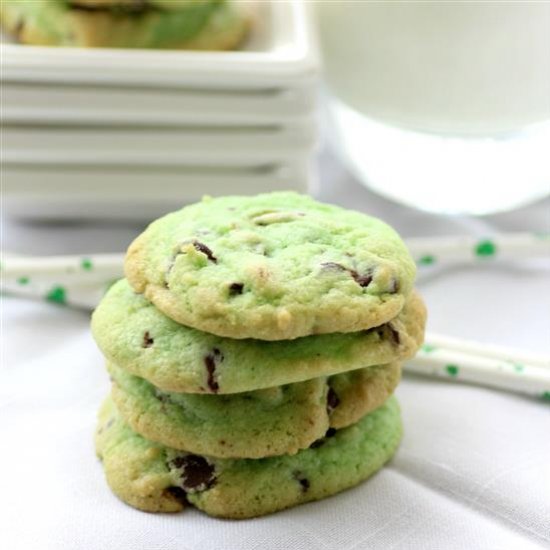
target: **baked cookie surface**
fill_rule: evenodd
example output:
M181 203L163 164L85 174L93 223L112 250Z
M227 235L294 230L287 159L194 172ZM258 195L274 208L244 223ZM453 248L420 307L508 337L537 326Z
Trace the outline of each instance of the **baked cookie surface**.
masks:
M213 516L232 518L251 518L329 496L358 484L380 469L394 455L400 440L402 430L398 402L392 397L386 403L351 426L336 431L312 446L295 454L259 459L221 459L185 453L150 442L132 431L123 421L110 399L105 402L100 412L96 440L96 450L103 463L107 481L114 493L125 502L142 510L154 512L173 512L181 510L189 503Z
M400 364L371 367L333 376L314 379L304 382L249 392L227 395L204 395L161 392L144 380L129 374L113 365L107 365L113 382L112 397L121 415L133 430L148 439L170 447L198 454L227 458L256 458L295 453L323 437L329 428L344 428L384 403L393 392L400 379Z
M160 312L142 296L134 292L124 279L111 287L92 316L92 332L99 347L108 360L130 373L145 379L161 390L184 393L233 393L250 391L293 383L374 365L380 365L411 358L422 343L426 316L424 304L416 292L411 293L399 315L384 325L366 331L315 335L288 341L238 340L216 336L178 324Z
M125 273L133 288L144 295L168 316L181 323L211 333L232 338L253 338L267 340L287 340L313 334L359 331L383 324L399 313L412 289L415 273L415 265L404 244L395 231L381 221L357 212L317 202L307 196L289 192L277 192L250 197L234 196L203 200L159 219L151 224L129 247L125 263Z
M221 50L235 48L245 36L249 25L249 19L230 4L212 1L186 3L176 10L153 9L147 5L142 9L133 11L128 7L93 9L61 0L38 1L34 0L2 0L0 7L0 20L4 28L22 43L36 45L79 47Z

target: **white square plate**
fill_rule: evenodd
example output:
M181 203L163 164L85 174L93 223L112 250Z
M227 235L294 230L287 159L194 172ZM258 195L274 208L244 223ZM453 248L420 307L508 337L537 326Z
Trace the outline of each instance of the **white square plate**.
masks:
M2 196L3 215L27 220L59 220L90 219L149 220L189 203L199 200L204 195L251 194L280 190L312 191L311 183L315 180L311 163L302 160L257 168L238 167L219 169L208 167L190 167L74 166L36 165L6 166L3 171L4 177Z
M93 84L192 87L214 89L265 89L298 86L314 81L318 71L318 59L316 42L312 28L308 4L300 0L248 2L254 9L254 24L249 38L242 50L226 52L203 52L172 50L111 49L95 48L40 47L2 43L2 80L8 82L88 83Z
M252 126L294 124L298 122L310 124L315 112L316 98L316 88L310 85L288 89L226 91L220 90L197 90L171 87L111 86L88 84L38 83L32 82L4 82L2 84L2 108L0 112L0 121L9 124L45 124L114 126L118 125L135 126L180 126L184 125L217 126Z
M91 127L25 126L20 125L12 126L4 124L2 134L2 154L4 166L16 164L82 165L139 166L188 166L231 167L238 166L256 167L309 158L315 145L316 131L312 124L281 127L249 128L160 128L152 127L143 129L122 127L111 128Z

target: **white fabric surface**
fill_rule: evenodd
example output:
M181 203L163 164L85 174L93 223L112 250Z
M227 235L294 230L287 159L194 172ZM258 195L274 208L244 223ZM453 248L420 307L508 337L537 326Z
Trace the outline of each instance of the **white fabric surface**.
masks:
M122 504L108 491L92 442L96 411L109 386L100 355L89 334L87 314L46 304L5 297L2 310L2 357L0 393L2 451L0 455L0 542L8 550L108 549L157 550L223 550L389 549L550 549L550 405L541 401L492 390L408 376L398 390L405 423L405 438L393 462L366 484L331 498L251 521L216 521L192 509L176 515L146 515ZM419 283L430 310L430 330L542 352L550 353L550 284L547 266L495 265L491 267L444 270ZM320 198L380 215L406 236L461 233L487 234L495 230L550 230L549 200L516 212L475 221L441 218L394 205L367 192L332 159L325 155L321 163L322 183ZM23 226L5 221L3 246L24 253L122 251L138 228L110 224L77 227Z

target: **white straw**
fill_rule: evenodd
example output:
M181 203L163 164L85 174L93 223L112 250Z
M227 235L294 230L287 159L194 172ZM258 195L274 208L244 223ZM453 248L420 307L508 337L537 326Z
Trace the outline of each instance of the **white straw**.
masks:
M66 305L80 309L92 310L96 307L108 288L110 284L101 285L95 282L88 285L84 284L74 284L66 285L58 283L52 283L47 281L31 282L24 284L3 281L2 286L2 291L14 296L18 296L23 298L43 300L50 303L54 303L60 305Z
M470 383L527 394L545 399L550 399L550 358L490 345L437 335L427 333L425 343L414 358L405 364L405 370L434 377L441 377L447 380ZM452 347L444 346L450 342Z
M485 238L465 236L414 238L407 239L406 243L413 257L419 266L436 265L454 263L463 263L467 264L485 262L492 260L517 261L518 259L535 258L545 258L550 259L550 233L504 233Z
M443 349L449 351L454 351L473 356L477 356L494 359L510 363L524 363L549 369L550 373L550 358L531 353L526 352L511 348L489 344L447 336L431 332L426 336L427 341L422 349L423 353L432 356L437 349Z
M38 277L43 280L50 279L89 282L96 280L103 281L123 277L123 268L124 254L106 254L43 256L25 256L3 253L2 258L2 279L7 280L25 277L30 279Z

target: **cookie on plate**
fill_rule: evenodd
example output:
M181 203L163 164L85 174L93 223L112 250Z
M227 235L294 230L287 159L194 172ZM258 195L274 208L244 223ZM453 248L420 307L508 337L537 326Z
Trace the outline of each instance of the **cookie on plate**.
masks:
M186 3L179 9L166 10L153 7L144 2L139 9L126 6L92 8L59 0L38 2L34 0L2 0L0 7L0 20L4 28L22 43L38 45L88 47L218 50L233 49L243 40L249 25L249 18L228 2L210 1Z
M92 332L99 347L108 360L130 373L145 379L161 390L184 393L237 393L288 384L365 367L399 361L412 357L422 343L426 316L424 304L416 292L411 293L398 316L382 326L353 333L320 334L287 341L239 340L221 337L180 325L164 315L142 296L135 293L124 279L112 286L92 315Z
M392 397L386 403L351 426L336 431L314 445L295 454L259 459L223 459L185 453L150 442L132 431L123 421L109 398L101 409L96 439L96 451L103 462L107 481L114 493L125 502L142 510L154 512L176 512L191 504L213 516L232 518L247 518L264 515L299 504L324 498L356 485L380 469L395 453L401 437L401 421L397 401Z
M350 425L385 402L393 392L400 379L400 364L371 367L329 377L316 378L308 381L255 391L228 395L204 395L161 392L149 383L111 364L108 369L113 381L112 397L121 415L133 430L148 439L170 447L194 453L226 458L261 458L274 455L293 454L323 437L329 428L340 428Z
M126 276L135 290L143 294L168 316L181 323L211 333L232 338L253 338L267 340L287 340L313 334L359 331L383 324L399 314L412 289L415 273L415 265L403 242L394 230L378 219L356 212L317 202L307 196L289 192L278 192L250 197L232 196L213 199L209 198L163 217L152 223L129 247L125 264Z

